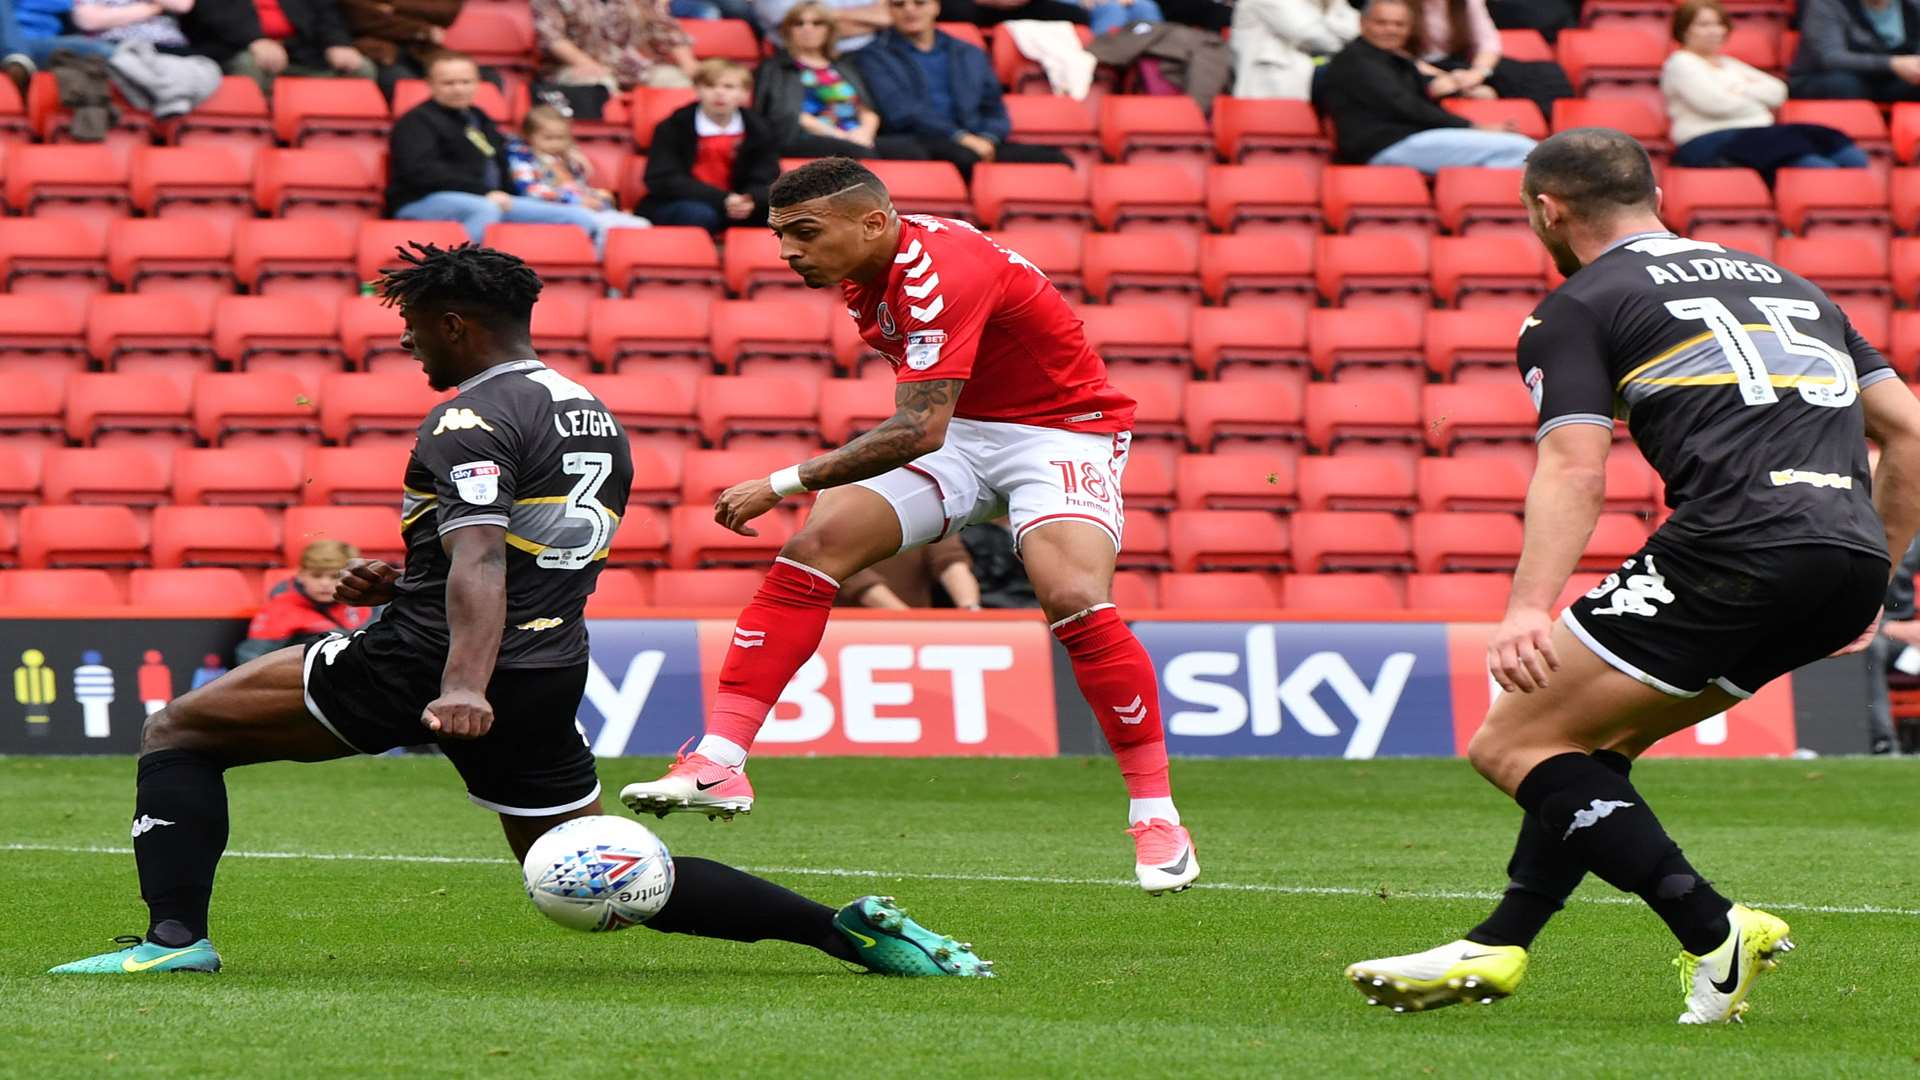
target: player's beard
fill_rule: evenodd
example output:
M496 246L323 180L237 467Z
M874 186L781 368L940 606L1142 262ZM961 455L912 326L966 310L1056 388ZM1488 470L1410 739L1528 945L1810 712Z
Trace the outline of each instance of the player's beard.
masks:
M1570 246L1563 241L1544 235L1539 238L1548 251L1559 273L1565 277L1570 277L1584 266Z

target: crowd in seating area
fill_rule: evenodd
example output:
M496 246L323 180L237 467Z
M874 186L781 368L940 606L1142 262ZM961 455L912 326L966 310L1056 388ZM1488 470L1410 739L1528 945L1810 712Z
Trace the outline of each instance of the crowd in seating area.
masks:
M1632 133L1653 152L1673 229L1773 257L1824 286L1910 383L1920 375L1920 4L1901 0L843 0L0 0L0 512L0 608L66 586L106 604L197 594L254 604L316 538L394 555L400 470L417 419L436 399L399 343L399 317L367 288L403 241L484 243L522 256L547 282L533 325L543 360L589 383L627 425L636 453L635 502L615 541L600 605L734 605L807 510L783 507L750 539L712 523L714 492L862 432L892 411L891 369L860 341L834 294L808 291L782 262L766 225L768 185L794 160L836 153L866 158L904 211L968 219L1040 267L1073 302L1117 383L1142 403L1129 466L1121 603L1135 607L1497 611L1517 555L1534 411L1511 366L1516 328L1560 277L1531 235L1517 187L1527 150L1551 131L1599 124ZM1659 483L1622 432L1610 471L1608 511L1581 573L1591 576L1636 547L1665 514Z

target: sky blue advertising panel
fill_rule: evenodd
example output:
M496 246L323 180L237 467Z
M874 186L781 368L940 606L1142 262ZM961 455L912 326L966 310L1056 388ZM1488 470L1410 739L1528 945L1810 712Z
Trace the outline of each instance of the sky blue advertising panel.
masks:
M1133 624L1159 672L1169 751L1174 755L1358 757L1455 754L1447 628L1442 624L1153 622Z
M597 756L672 754L685 741L702 733L704 719L703 680L696 622L688 620L594 620L591 625L591 663L586 690L577 715Z

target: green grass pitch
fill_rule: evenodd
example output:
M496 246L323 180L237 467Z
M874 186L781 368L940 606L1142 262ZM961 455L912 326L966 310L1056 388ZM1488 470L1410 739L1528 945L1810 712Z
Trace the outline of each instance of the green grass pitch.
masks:
M636 929L609 936L574 934L543 921L525 900L492 816L468 804L445 762L421 758L257 767L231 772L232 846L215 895L213 938L228 966L218 977L51 978L41 972L145 927L131 857L86 848L127 849L132 773L130 760L0 758L0 1077L914 1076L1911 1077L1920 1069L1920 849L1913 768L1901 761L1648 762L1635 778L1697 864L1731 896L1770 907L1792 923L1801 948L1759 986L1745 1026L1683 1030L1672 940L1651 913L1590 880L1539 943L1521 993L1497 1005L1398 1017L1367 1007L1340 975L1347 961L1440 944L1475 923L1502 879L1516 812L1461 761L1178 761L1174 778L1205 869L1199 889L1151 900L1131 886L1119 782L1107 760L759 760L760 812L729 825L680 816L655 824L673 850L731 861L835 905L867 892L892 893L928 925L976 943L1002 974L992 981L860 977L797 945L715 943ZM659 761L603 761L608 787L658 773Z

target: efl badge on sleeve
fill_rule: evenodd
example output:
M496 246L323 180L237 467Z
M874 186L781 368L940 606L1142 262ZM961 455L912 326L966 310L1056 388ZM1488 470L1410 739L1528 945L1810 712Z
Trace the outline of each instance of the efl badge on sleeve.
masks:
M1537 413L1542 409L1544 377L1544 371L1538 367L1533 367L1526 373L1525 382Z
M916 371L923 371L932 367L938 362L941 350L947 339L947 332L940 330L911 331L907 336L904 361L909 368Z
M501 470L495 462L486 460L456 465L450 471L449 476L460 496L467 503L484 506L492 504L498 496L498 479Z

